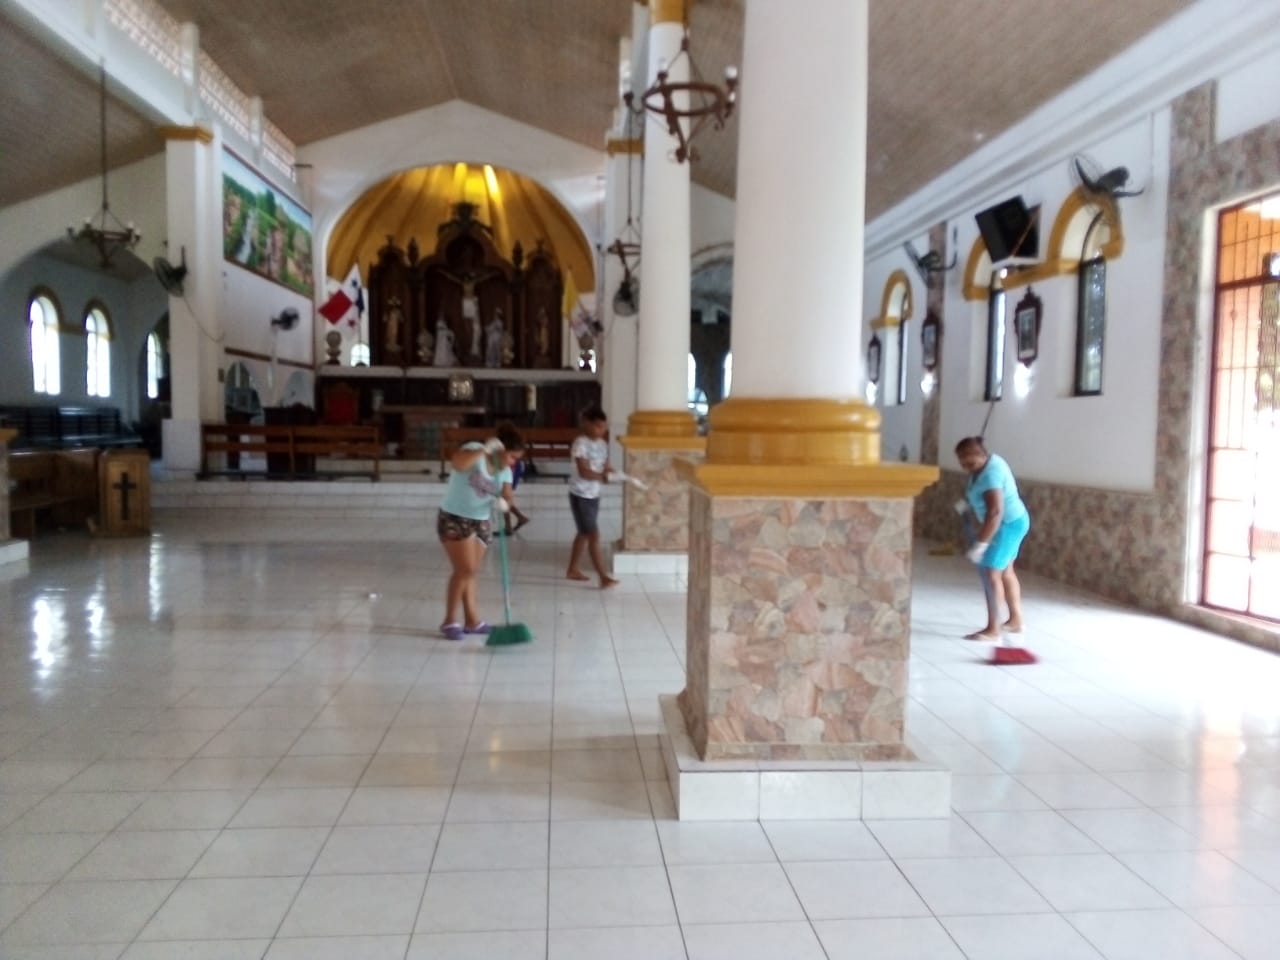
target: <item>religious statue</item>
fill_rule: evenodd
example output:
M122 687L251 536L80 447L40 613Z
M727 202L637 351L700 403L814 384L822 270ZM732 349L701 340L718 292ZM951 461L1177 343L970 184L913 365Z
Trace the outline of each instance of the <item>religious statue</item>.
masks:
M449 328L443 316L437 319L436 327L434 360L433 365L437 367L451 367L457 365L457 359L454 349L454 334Z
M514 337L510 331L503 332L501 343L501 350L502 366L510 366L514 363L515 357Z
M418 362L423 365L428 365L432 362L433 354L433 337L427 328L424 327L419 333L417 339L417 351L416 351Z
M444 273L451 279L460 284L462 289L461 304L461 313L463 321L469 325L470 340L468 347L468 359L477 363L484 357L480 313L480 305L476 287L479 283L500 272L495 268L477 271L469 269L460 274Z
M384 327L383 350L391 354L397 354L401 352L400 338L404 323L404 317L401 307L401 301L397 298L393 297L388 300L388 308L384 321Z
M491 320L486 329L485 354L485 367L495 368L503 366L503 353L502 346L505 329L501 308L496 308Z
M534 364L541 366L550 362L550 322L545 308L539 308L537 316L536 342L537 352Z

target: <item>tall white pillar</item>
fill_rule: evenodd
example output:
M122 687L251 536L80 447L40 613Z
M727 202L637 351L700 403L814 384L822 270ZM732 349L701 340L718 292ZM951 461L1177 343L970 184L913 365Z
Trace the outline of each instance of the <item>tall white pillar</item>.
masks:
M673 155L679 143L661 120L648 113L644 118L644 160L638 351L637 414L630 432L645 432L639 428L647 413L678 413L680 420L687 421L685 433L692 433L692 420L687 411L687 358L690 342L690 186L688 162L678 163ZM688 80L688 58L678 56L684 32L685 0L652 0L647 49L646 89L654 83L659 72L665 68L672 82Z
M863 383L862 306L868 77L868 3L864 0L807 0L803 6L763 0L746 0L743 73L740 106L733 305L733 393L735 397L824 398L857 396Z
M166 222L169 260L178 263L184 252L188 269L182 296L169 297L171 417L163 423L163 450L166 469L177 472L192 472L200 468L200 423L223 421L223 387L219 378L222 356L220 267L222 263L220 167L217 142L208 132L198 128L168 128L166 133Z

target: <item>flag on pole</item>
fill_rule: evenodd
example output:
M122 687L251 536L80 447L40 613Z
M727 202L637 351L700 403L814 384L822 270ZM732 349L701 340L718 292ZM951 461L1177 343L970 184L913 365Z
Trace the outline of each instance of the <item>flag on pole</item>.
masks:
M331 324L338 324L352 308L353 302L340 286L330 296L327 301L318 308L318 312Z

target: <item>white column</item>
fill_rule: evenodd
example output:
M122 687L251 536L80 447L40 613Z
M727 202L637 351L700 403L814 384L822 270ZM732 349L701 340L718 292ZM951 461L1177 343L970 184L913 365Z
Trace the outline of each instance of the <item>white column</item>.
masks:
M688 163L677 163L673 154L679 143L660 119L646 114L644 125L644 157L638 358L637 407L640 411L687 411L687 375L686 360L690 343L690 187ZM688 79L687 58L676 59L683 35L682 22L669 20L652 23L648 37L647 87L653 83L661 65L666 65L674 82Z
M738 156L732 339L734 397L809 398L852 398L860 394L863 380L862 329L868 40L868 0L807 0L803 5L764 0L746 0ZM651 253L646 243L645 267Z
M200 423L223 421L224 395L220 375L222 355L221 310L221 272L222 258L219 143L194 134L188 137L170 137L166 149L166 199L168 258L177 264L184 248L189 273L184 280L184 296L170 296L170 377L173 413L163 424L163 450L166 469L183 473L200 468Z

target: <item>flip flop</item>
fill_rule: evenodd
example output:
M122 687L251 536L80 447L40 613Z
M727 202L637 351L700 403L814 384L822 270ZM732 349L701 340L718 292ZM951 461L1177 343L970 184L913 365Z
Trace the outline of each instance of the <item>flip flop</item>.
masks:
M493 627L483 620L473 625L464 627L465 633L475 635L486 635L490 634Z
M446 639L452 641L459 641L463 639L464 633L462 625L455 622L442 625L440 629L441 635Z

